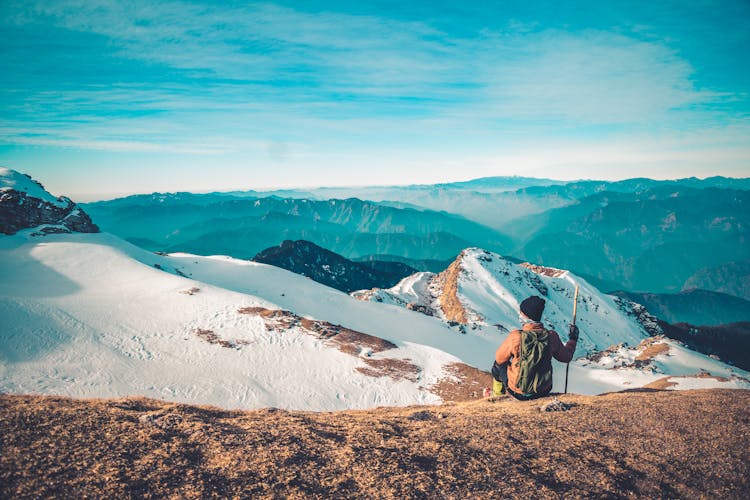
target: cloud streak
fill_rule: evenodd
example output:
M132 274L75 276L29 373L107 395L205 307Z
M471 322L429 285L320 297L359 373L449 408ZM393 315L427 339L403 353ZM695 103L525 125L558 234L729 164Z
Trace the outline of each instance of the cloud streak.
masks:
M270 144L287 143L291 159L354 157L354 152L385 146L410 158L431 156L430 149L455 156L448 162L471 157L498 158L513 155L519 144L559 143L568 139L586 142L602 155L612 151L595 146L602 141L628 141L633 137L718 137L730 122L744 128L748 117L733 102L746 102L748 95L739 89L699 86L695 68L669 40L657 36L647 28L564 28L500 18L489 20L482 29L453 30L426 17L417 21L396 15L366 15L340 11L305 11L272 3L222 5L184 1L49 0L37 2L7 2L2 8L5 29L37 45L4 41L14 67L1 67L10 78L0 85L0 145L68 147L101 151L214 155L244 153L265 158ZM733 151L743 151L749 139L731 133Z

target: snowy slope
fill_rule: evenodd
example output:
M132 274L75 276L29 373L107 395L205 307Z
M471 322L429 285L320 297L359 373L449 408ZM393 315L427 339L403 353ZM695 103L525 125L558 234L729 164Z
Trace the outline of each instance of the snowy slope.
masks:
M440 402L433 386L450 376L447 367L459 361L487 370L495 349L507 333L493 325L505 307L497 303L493 314L489 294L478 291L498 287L460 278L460 293L474 286L474 329L469 324L465 334L439 317L431 317L394 305L358 300L306 278L272 266L220 256L204 257L185 254L153 255L107 234L78 234L32 237L33 229L0 239L0 392L45 393L89 397L139 395L236 408L276 407L321 410ZM683 349L674 355L671 347L648 361L627 364L646 348L631 345L611 354L614 361L582 359L571 366L570 387L574 392L597 393L656 383L668 375L676 388L705 384L713 386L750 387L747 382L737 378L748 374ZM347 343L311 334L309 324L349 334L359 332L373 336ZM400 291L404 297L426 287L425 275L419 275ZM556 364L555 390L562 390L565 370ZM373 349L373 340L394 343L393 348ZM641 339L636 326L630 325L634 341ZM593 332L587 332L590 343L599 341ZM581 305L582 320L591 314ZM706 378L704 371L724 379ZM590 310L600 303L590 299ZM679 378L699 374L701 378Z
M54 235L35 239L26 232L0 239L0 391L66 394L86 397L137 394L174 400L246 408L273 406L319 410L439 402L439 398L427 389L445 376L442 366L458 361L453 355L408 342L423 337L432 326L433 333L458 339L458 335L436 322L416 321L415 334L403 335L396 348L370 355L365 351L352 355L297 327L273 331L258 314L239 314L240 308L292 309L306 315L311 311L333 323L362 313L370 319L351 323L363 329L372 323L399 324L391 315L282 269L246 262L239 266L222 258L166 257L148 253L107 234ZM397 379L387 376L367 376L373 369L363 358L407 360L420 369L418 375ZM170 273L175 262L185 269L195 266L242 291L256 291L254 295L229 290ZM369 311L328 314L333 309L343 309L341 301ZM411 330L407 317L400 330Z
M636 363L632 362L647 348L653 335L661 332L655 320L642 306L604 294L581 278L567 271L524 264L516 264L496 254L477 248L465 249L445 272L439 274L419 273L406 278L393 288L386 290L364 290L351 294L361 300L397 305L434 316L466 333L468 337L495 335L499 342L508 332L520 326L519 304L526 297L537 294L547 301L542 321L546 326L557 331L565 342L572 315L575 286L579 286L577 318L580 334L576 355L578 359L570 368L570 386L575 392L594 393L610 391L615 386L622 388L644 386L663 376L690 377L701 374L713 374L721 379L700 378L700 382L681 381L676 387L711 386L746 387L748 373L686 348L677 342L660 337L657 342L665 346L659 356ZM592 363L586 359L608 349L614 345L622 345L611 355L609 364ZM555 390L560 390L564 383L564 370L561 364L555 362Z

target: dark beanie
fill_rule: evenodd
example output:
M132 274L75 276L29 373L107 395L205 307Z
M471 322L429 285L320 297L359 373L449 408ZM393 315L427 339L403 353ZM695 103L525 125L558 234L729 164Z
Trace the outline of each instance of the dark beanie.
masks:
M534 321L540 321L545 305L545 301L537 296L530 296L521 302L520 307L521 312L529 318Z

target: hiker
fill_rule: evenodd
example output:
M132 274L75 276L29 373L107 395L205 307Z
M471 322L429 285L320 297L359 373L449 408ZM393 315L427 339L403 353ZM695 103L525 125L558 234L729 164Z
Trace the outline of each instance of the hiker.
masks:
M569 362L573 358L579 333L576 324L570 324L569 341L563 345L557 332L546 329L540 321L546 302L538 296L531 296L520 303L521 320L528 320L520 330L513 330L497 350L492 370L493 380L493 395L498 395L506 392L520 400L534 399L548 395L553 387L551 357L563 363Z

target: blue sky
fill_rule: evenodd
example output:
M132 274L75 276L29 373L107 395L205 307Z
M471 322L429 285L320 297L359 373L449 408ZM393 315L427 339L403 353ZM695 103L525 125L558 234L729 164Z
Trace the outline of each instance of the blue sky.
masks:
M90 199L135 192L341 185L432 183L494 175L521 175L560 178L750 176L750 2L640 2L636 1L546 2L518 1L426 2L366 1L195 2L4 0L0 5L0 164L31 174L55 193Z

